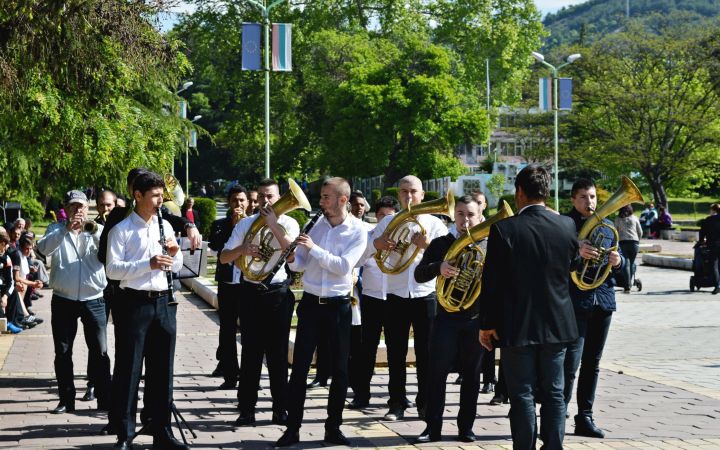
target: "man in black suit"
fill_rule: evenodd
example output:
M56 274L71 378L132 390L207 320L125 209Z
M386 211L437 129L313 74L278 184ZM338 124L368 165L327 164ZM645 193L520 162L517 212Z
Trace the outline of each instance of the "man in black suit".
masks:
M534 449L538 431L535 407L535 394L542 391L541 425L544 448L548 450L562 449L565 425L565 406L563 396L563 363L567 344L577 339L578 333L568 286L568 275L577 256L579 247L573 221L548 210L544 203L550 192L550 174L544 167L530 164L519 173L515 181L515 198L518 214L492 225L488 240L486 260L482 277L482 292L479 300L481 321L480 339L484 347L491 351L495 346L501 347L506 381L511 404L510 420L514 449Z
M218 283L218 310L220 322L219 341L216 356L219 362L217 366L221 368L224 381L218 389L225 389L234 390L237 384L239 370L236 337L237 333L237 322L240 315L239 303L240 295L240 283L241 275L240 271L232 262L228 264L222 264L219 258L237 223L246 216L249 204L247 196L247 190L242 185L236 184L229 189L227 197L228 208L226 217L213 222L208 246L217 253L218 257L215 279Z
M702 220L699 236L698 244L707 244L711 251L713 275L714 279L714 289L711 294L716 295L720 290L720 272L719 268L720 244L720 203L713 203L710 208L710 216Z

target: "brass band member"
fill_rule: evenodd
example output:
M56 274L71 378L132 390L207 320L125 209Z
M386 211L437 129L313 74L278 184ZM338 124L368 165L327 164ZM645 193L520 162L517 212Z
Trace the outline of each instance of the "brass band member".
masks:
M583 291L577 288L574 283L570 282L570 294L573 302L579 335L578 339L568 346L565 362L565 383L564 400L567 408L572 397L573 384L578 367L580 367L577 389L578 414L574 417L576 435L600 438L604 437L604 432L596 426L592 415L595 395L599 374L599 364L608 333L613 312L616 308L614 288L615 284L614 277L610 275L604 283L594 289ZM586 219L592 216L597 207L597 195L594 183L587 179L579 179L574 184L571 191L572 210L567 214L575 223L578 232ZM597 251L587 240L580 243L579 255L584 259L591 259L599 256ZM621 271L624 259L617 250L609 253L609 263L613 268L613 272ZM604 223L611 224L608 220L604 219ZM610 232L606 227L603 231Z
M366 247L367 231L360 221L348 213L346 206L350 195L350 186L343 178L330 178L324 182L321 190L320 207L325 213L308 234L301 234L297 240L298 245L294 262L289 265L293 271L304 271L303 280L305 291L297 311L298 320L296 339L293 356L293 367L289 385L288 422L287 429L275 445L280 447L291 445L299 441L299 431L303 417L306 392L306 379L315 349L321 340L330 340L329 357L332 361L332 379L328 401L324 441L340 445L351 445L340 429L348 385L348 360L350 343L352 270L360 259Z
M411 325L413 329L418 383L418 392L415 403L422 418L427 390L428 348L430 330L436 307L435 286L432 281L421 283L415 281L414 271L430 241L447 233L447 228L440 219L429 214L420 214L416 218L426 231L426 235L415 233L410 241L421 250L410 265L400 273L387 275L387 287L386 320L384 327L388 358L389 374L389 410L384 419L390 421L402 419L406 408L410 406L406 396L406 361L408 346L409 332ZM401 209L406 209L408 204L419 205L425 197L421 182L416 176L408 175L400 180L398 193ZM365 256L370 256L378 250L394 250L395 244L384 233L392 217L385 217L375 228Z
M429 352L430 357L427 405L425 420L427 427L416 440L419 443L440 441L447 379L453 363L458 360L460 364L458 368L462 380L460 394L460 407L457 419L458 439L463 442L472 442L476 439L472 429L476 414L480 385L481 359L484 352L478 338L480 328L479 313L479 302L476 301L469 309L459 312L448 312L441 307L437 308L437 315L434 320L430 337ZM459 275L459 269L444 259L452 243L458 238L466 234L469 229L481 222L481 207L472 196L464 196L455 202L455 223L449 234L434 239L424 253L422 259L415 269L415 280L419 283L431 281L441 274L448 279Z
M134 211L109 232L106 270L109 277L120 281L120 292L113 304L112 310L116 332L116 375L113 381L113 417L117 424L117 449L128 449L135 434L138 386L145 358L147 389L152 392L152 399L145 407L150 409L154 447L171 450L188 448L173 437L170 427L170 411L172 399L177 306L170 303L166 270L180 271L182 264L182 254L172 234L167 231L165 243L168 255L163 254L157 211L162 206L164 182L160 176L150 171L137 176L133 183ZM164 221L163 230L171 230L170 222Z
M238 391L238 407L241 413L235 423L238 427L255 424L255 411L262 366L263 356L267 357L267 362L273 406L272 423L284 425L287 419L286 407L288 366L288 344L294 301L294 297L289 288L288 276L283 266L275 275L266 289L256 282L251 282L243 277L240 285L239 299L242 345ZM266 179L261 182L257 189L260 205L257 213L241 220L235 227L220 256L220 262L224 264L231 263L241 256L261 257L260 246L251 242L245 242L246 235L260 214L283 250L299 235L299 226L296 220L284 214L277 216L271 206L280 198L278 185L274 180Z
M225 248L225 244L230 237L235 226L244 217L249 204L246 189L237 183L228 190L227 201L228 208L226 217L213 222L208 247L217 252L218 258L215 279L218 284L218 309L220 325L218 346L216 355L224 380L219 389L235 389L239 372L236 336L237 332L237 321L240 315L239 308L240 297L239 286L241 275L240 270L233 263L223 264L219 257Z

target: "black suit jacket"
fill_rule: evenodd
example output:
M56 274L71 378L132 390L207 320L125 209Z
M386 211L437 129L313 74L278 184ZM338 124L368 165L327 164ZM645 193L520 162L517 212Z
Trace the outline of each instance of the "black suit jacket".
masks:
M231 217L225 217L227 218L215 220L212 224L210 237L208 245L212 250L216 251L218 256L215 280L219 282L232 282L233 272L233 263L223 264L220 263L220 254L224 248L225 244L229 239L234 228Z
M578 245L574 222L570 219L546 210L544 206L531 206L519 214L492 225L488 240L486 259L482 277L482 289L479 301L481 313L481 328L485 330L496 329L500 338L499 347L509 347L570 342L577 338L578 333L575 316L568 286L569 273L578 253Z

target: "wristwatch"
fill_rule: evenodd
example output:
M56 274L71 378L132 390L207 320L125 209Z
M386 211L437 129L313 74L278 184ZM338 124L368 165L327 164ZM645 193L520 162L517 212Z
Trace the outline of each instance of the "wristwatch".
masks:
M185 229L192 228L197 228L196 224L195 224L191 222L187 222L184 227Z

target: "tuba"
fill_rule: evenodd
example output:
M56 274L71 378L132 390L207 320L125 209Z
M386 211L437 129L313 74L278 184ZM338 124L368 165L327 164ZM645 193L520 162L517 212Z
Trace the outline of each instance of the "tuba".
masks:
M167 207L172 214L180 216L181 214L181 207L185 200L185 195L179 181L172 175L166 173L163 177L165 185L163 192L163 205Z
M488 237L492 225L504 219L513 215L512 210L506 202L502 201L497 213L490 218L466 231L466 235L459 237L455 240L446 253L444 260L450 262L459 269L460 273L455 277L449 278L439 275L436 282L436 287L438 303L448 312L459 312L467 310L472 306L479 296L481 288L481 278L485 257L485 252L480 246L478 242Z
M579 240L589 240L599 253L597 258L584 261L581 271L571 271L571 279L579 289L584 291L594 289L601 285L610 273L611 267L608 261L609 253L617 250L619 237L615 227L603 222L604 218L626 205L644 201L641 192L628 177L622 175L621 186L601 207L596 209L587 219L580 230L578 236Z
M243 243L252 243L258 245L261 256L255 257L244 255L235 260L235 264L243 273L247 281L262 282L273 270L282 253L282 249L269 227L266 226L265 219L262 215L258 215L251 225L246 234ZM300 208L310 211L311 207L309 202L302 190L293 179L289 179L289 190L271 206L277 217L288 212Z
M378 250L374 257L380 270L386 274L398 274L407 268L415 259L420 249L411 242L412 237L417 231L424 235L426 231L416 219L416 215L438 213L448 215L454 221L454 197L452 191L448 190L447 197L421 203L413 207L409 203L406 209L393 216L384 233L387 237L395 243L395 248L391 250Z

